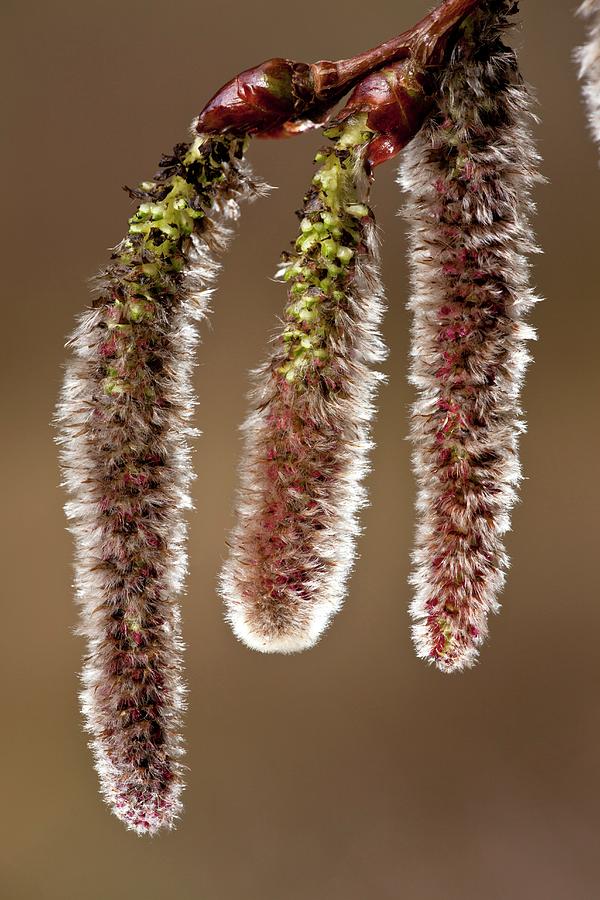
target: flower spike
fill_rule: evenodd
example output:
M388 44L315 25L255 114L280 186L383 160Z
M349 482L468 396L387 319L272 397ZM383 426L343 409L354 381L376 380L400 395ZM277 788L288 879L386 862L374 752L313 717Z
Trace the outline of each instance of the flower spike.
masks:
M73 498L66 507L76 542L76 582L81 611L80 631L88 640L81 701L104 797L118 817L130 828L141 834L172 826L181 808L182 766L181 713L184 705L178 601L186 568L184 510L192 504L187 491L191 477L188 438L196 433L188 424L195 404L191 386L192 355L197 336L192 321L204 318L217 268L216 258L231 237L227 222L238 215L238 202L261 193L242 159L246 140L232 136L204 136L177 146L171 156L163 158L155 178L129 193L139 201L126 237L115 249L110 264L98 279L98 296L70 340L75 356L68 366L57 416L65 484Z
M520 77L515 54L500 39L515 5L509 0L491 0L467 21L451 60L440 77L437 107L403 159L399 179L409 198L405 213L410 223L414 323L412 334L412 381L418 391L411 426L418 491L418 525L414 565L413 634L418 653L446 673L472 666L487 632L488 613L496 611L508 561L502 538L508 528L521 472L517 453L519 435L524 429L519 402L520 387L529 356L524 343L535 334L524 318L536 300L530 288L528 255L536 250L530 225L532 184L541 180L529 125L531 117L528 91Z
M373 134L362 113L325 133L334 141L317 154L318 169L304 202L299 233L292 253L286 253L279 273L289 285L283 326L269 360L255 372L251 412L244 425L245 437L237 524L230 541L230 556L223 569L221 584L229 620L237 637L254 649L265 652L294 652L313 646L344 599L345 583L355 555L354 545L358 529L357 512L367 499L361 483L368 467L369 430L375 390L382 376L371 367L385 356L377 327L383 311L383 292L379 277L375 224L368 202L370 181L365 166L365 151Z

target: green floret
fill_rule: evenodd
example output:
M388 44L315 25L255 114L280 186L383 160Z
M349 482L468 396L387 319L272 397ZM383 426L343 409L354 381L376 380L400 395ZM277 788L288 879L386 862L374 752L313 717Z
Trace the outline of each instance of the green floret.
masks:
M287 258L283 277L289 284L290 303L286 310L288 324L283 334L286 358L279 371L290 382L301 386L309 369L322 367L330 359L329 340L334 309L345 301L349 285L353 279L356 250L361 240L362 231L361 220L371 215L368 207L358 201L354 182L355 169L361 153L373 133L366 125L366 115L361 115L325 132L335 142L316 153L315 161L319 167L313 178L312 186L305 198L305 205L293 253Z

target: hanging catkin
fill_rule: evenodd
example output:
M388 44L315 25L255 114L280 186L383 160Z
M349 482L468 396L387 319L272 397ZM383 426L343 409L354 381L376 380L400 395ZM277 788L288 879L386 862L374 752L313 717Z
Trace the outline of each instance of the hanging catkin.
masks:
M82 707L104 796L118 817L140 834L171 826L180 809L182 740L180 730L184 699L178 600L186 569L184 510L191 505L188 490L192 476L188 438L196 432L189 425L195 402L191 386L192 356L197 337L193 321L204 318L218 265L215 257L223 250L232 232L226 222L237 217L240 198L250 199L258 192L242 159L245 142L241 139L198 136L191 144L179 144L171 156L163 158L155 178L130 194L142 202L130 220L129 235L115 248L109 266L97 279L97 298L69 341L75 356L68 366L57 416L65 484L73 498L66 506L76 544L76 587L81 609L80 631L89 641L83 671Z
M413 321L411 379L419 394L412 411L411 433L418 490L418 524L412 581L416 590L411 609L417 653L448 673L472 665L487 631L488 612L496 611L508 561L501 536L511 527L509 517L521 476L517 453L519 435L524 429L518 395L529 356L524 342L535 335L524 319L536 299L530 289L527 256L536 250L530 224L532 186L538 179L538 157L532 145L530 100L513 51L503 45L501 37L515 4L507 0L492 0L465 22L451 61L440 77L438 107L405 154L398 179L409 196L404 212L410 223Z
M588 38L585 44L577 50L576 57L579 64L579 74L583 84L583 91L587 106L590 125L594 138L600 146L600 0L585 0L579 10L580 14L589 20L589 27Z
M227 604L228 618L236 635L252 648L267 652L294 652L314 645L343 599L346 580L355 556L355 539L358 532L357 511L366 502L362 480L366 472L373 396L381 376L371 367L385 356L378 330L384 299L379 278L374 218L367 204L369 183L364 164L366 143L373 134L365 125L366 117L329 133L336 143L321 150L316 159L319 166L301 212L300 235L291 254L285 254L281 273L290 287L281 332L275 337L272 355L254 374L251 412L245 424L237 524L230 541L231 553L222 573L222 590Z

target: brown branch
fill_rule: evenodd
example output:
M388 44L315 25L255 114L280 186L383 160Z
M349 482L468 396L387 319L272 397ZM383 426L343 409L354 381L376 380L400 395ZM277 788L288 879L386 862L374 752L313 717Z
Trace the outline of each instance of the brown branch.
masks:
M457 26L486 0L445 0L440 5L409 30L396 37L352 58L335 62L321 61L310 65L312 83L317 101L337 102L344 93L356 83L380 68L410 57L426 68L441 66L447 57L447 51Z
M422 70L433 70L443 65L453 45L458 26L487 0L445 0L440 5L409 30L378 46L354 57L334 62L324 60L309 65L280 58L273 58L242 72L222 87L205 106L196 120L197 131L204 133L221 133L229 131L266 137L284 137L323 122L332 108L352 87L381 68L410 59Z

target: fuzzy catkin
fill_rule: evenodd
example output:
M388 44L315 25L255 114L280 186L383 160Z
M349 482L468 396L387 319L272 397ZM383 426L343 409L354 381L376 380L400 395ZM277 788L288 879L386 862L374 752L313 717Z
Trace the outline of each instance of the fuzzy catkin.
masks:
M410 419L414 469L418 482L416 547L413 558L413 636L418 654L446 673L472 666L487 632L488 613L496 611L508 561L501 536L510 528L510 515L521 473L517 452L519 434L525 429L518 397L529 355L524 342L536 336L524 318L536 300L530 289L528 255L536 250L530 224L532 186L538 179L538 157L532 143L530 97L519 73L515 53L503 45L501 37L514 3L494 0L466 22L449 65L440 78L438 107L408 149L400 168L399 182L410 198L403 212L410 223L412 296L408 307L413 310L411 380L419 392Z
M57 414L64 482L72 498L66 507L76 546L76 590L81 609L80 633L87 638L81 702L103 796L118 817L137 833L153 833L162 826L171 827L181 808L182 766L181 714L184 706L178 597L186 570L184 510L191 506L188 490L192 476L188 438L197 432L189 425L195 402L191 386L192 356L197 337L193 321L204 318L218 266L216 259L232 235L227 222L237 217L239 199L252 199L258 191L243 160L244 139L199 136L190 144L177 144L172 156L162 158L159 173L130 194L142 202L130 220L129 235L115 248L109 265L97 279L97 297L91 309L82 315L69 343L75 354L68 366Z
M385 356L378 329L383 307L383 293L379 277L375 223L367 203L369 184L364 167L364 151L370 132L359 127L354 144L343 129L327 133L337 138L335 146L324 148L315 158L320 165L303 205L300 233L292 254L285 254L281 273L290 287L281 332L275 337L272 356L253 374L252 409L243 427L245 434L237 523L230 540L230 554L222 573L221 586L227 609L227 617L237 637L256 651L292 653L313 646L342 602L359 529L357 512L367 499L361 482L368 468L369 423L373 415L372 399L381 375L371 367Z
M579 65L579 75L583 83L583 92L587 107L591 131L596 142L600 145L600 0L586 0L579 9L579 14L585 17L589 20L588 38L585 44L576 51L576 58Z

